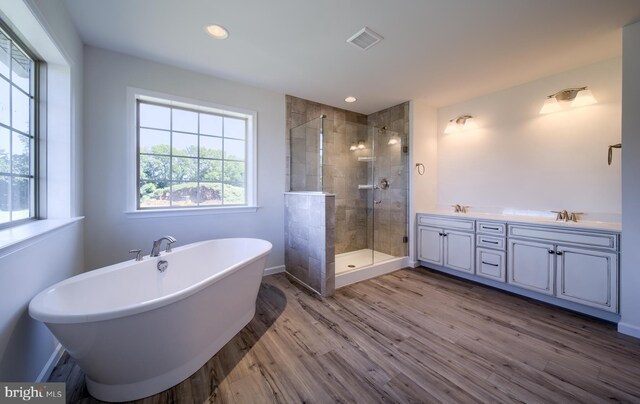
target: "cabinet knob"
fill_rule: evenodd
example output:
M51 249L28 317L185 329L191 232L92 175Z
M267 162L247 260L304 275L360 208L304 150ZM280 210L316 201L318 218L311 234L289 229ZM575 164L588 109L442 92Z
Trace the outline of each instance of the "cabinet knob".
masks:
M560 256L564 254L563 253L562 251L558 251L557 253L556 251L556 255Z
M548 253L551 254L555 254L555 251L553 250L548 250Z

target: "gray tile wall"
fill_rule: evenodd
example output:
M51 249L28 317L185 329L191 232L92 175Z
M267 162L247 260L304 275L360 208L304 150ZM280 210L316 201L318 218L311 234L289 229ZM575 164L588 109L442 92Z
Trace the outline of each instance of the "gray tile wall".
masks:
M335 230L335 196L319 193L297 193L285 193L285 261L286 271L300 282L323 296L330 296L335 291L335 242L334 238Z
M401 239L407 235L408 183L408 154L402 152L402 146L408 145L409 125L409 102L367 116L287 95L286 100L287 126L287 189L294 191L321 191L335 194L335 254L370 248L395 256L405 256L408 252L407 245ZM378 184L383 177L390 181L390 189L383 191L358 190L357 185ZM319 117L322 113L326 115L323 141L324 165L319 158ZM358 157L371 156L371 140L375 135L375 154L376 159L374 175L371 170L373 163L359 161ZM401 143L393 146L387 145L392 130L400 136ZM351 152L350 145L361 140L365 141L366 149ZM372 126L378 128L386 125L388 133L378 133ZM298 269L299 275L310 279L309 275L304 275L302 269ZM374 196L381 204L372 206Z

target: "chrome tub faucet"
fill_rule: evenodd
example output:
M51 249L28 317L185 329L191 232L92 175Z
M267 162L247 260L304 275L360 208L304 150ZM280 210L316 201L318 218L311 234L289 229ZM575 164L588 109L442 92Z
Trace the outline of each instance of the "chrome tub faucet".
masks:
M167 242L166 252L172 252L171 245L177 241L174 237L170 236L164 236L159 239L154 241L150 255L150 257L158 257L160 254L160 248L163 240L166 240Z

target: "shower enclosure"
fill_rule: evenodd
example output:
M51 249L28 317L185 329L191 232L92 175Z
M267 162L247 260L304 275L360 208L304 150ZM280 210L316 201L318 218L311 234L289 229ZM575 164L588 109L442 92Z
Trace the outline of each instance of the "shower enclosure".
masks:
M323 115L290 130L290 176L292 193L318 193L334 196L334 221L327 226L333 225L333 237L327 236L327 250L332 252L331 246L335 248L335 277L408 255L407 233L408 179L406 141L402 134L383 127L379 128L346 121L330 119Z

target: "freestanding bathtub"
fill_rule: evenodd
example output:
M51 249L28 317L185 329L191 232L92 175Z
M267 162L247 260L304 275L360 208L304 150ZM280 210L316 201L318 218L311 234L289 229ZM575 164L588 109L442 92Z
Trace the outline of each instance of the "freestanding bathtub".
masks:
M31 300L28 313L35 319L43 321L85 372L88 391L96 398L106 401L127 401L149 396L176 385L199 369L247 324L254 316L257 295L268 255L273 245L265 240L239 238L203 241L176 248L171 253L163 253L158 257L146 257L141 261L128 261L88 272L63 281L45 290ZM162 273L157 268L159 260L168 261L168 268Z

